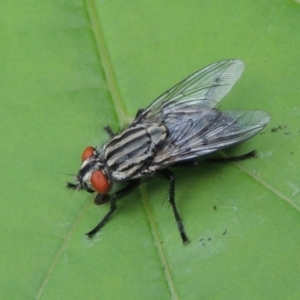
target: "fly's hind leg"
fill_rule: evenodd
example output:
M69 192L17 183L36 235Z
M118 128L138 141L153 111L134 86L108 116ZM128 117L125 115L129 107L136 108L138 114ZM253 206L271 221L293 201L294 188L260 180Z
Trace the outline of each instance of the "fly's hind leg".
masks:
M234 162L241 161L253 158L257 156L257 154L256 149L245 154L239 156L227 157L222 157L206 158L204 161L204 162L209 163L219 163ZM196 159L195 160L191 159L193 160L190 160L179 162L173 165L175 167L192 167L196 166L202 162Z
M213 162L211 163L219 162L223 163L230 162L234 162L241 161L256 157L257 155L256 149L252 151L247 153L239 156L220 158L209 158L204 161L207 162Z
M116 211L117 207L116 202L117 200L133 191L133 190L139 186L140 182L140 180L133 180L135 181L130 181L126 186L118 191L112 196L110 209L109 211L103 218L96 227L86 234L89 238L92 238L107 222L113 213Z
M172 207L177 224L183 243L186 244L190 241L189 240L185 232L185 230L181 219L178 212L175 202L175 178L173 174L170 170L166 169L156 172L160 175L166 179L169 180L170 184L169 195L169 201Z

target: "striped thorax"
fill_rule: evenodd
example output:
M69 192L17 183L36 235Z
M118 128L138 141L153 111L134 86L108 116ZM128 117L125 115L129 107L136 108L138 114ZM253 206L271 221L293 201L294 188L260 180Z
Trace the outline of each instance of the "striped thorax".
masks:
M167 137L167 131L165 126L161 124L153 124L149 125L138 126L124 130L122 133L116 136L106 145L105 145L103 150L104 154L104 159L106 166L110 171L111 177L115 180L123 180L134 179L149 175L149 170L147 166L147 162L151 162L159 146Z

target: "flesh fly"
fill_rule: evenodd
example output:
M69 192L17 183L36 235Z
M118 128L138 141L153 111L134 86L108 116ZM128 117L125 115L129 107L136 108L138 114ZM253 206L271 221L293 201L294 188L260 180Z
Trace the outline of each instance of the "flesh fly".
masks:
M194 164L199 157L247 140L263 129L270 120L269 114L260 110L246 111L241 110L220 111L214 108L218 103L231 89L240 77L244 69L244 63L239 60L225 60L210 65L200 70L188 77L160 96L145 109L140 109L131 123L119 133L114 134L110 127L105 128L111 139L108 143L100 147L87 147L82 154L82 165L75 178L76 183L67 183L68 188L90 192L96 192L100 195L110 194L110 209L101 221L94 229L87 233L87 237L93 237L105 224L117 208L116 201L136 188L147 178L156 175L166 179L170 182L169 199L183 243L187 243L189 241L175 203L175 177L169 169L171 165L181 163ZM241 160L254 156L254 151L241 156L221 160Z

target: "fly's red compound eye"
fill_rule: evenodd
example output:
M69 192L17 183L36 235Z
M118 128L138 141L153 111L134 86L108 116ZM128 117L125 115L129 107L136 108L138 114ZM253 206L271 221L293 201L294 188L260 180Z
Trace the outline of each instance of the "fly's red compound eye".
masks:
M90 146L86 148L83 152L81 157L82 161L84 161L89 158L93 156L94 154L95 149L92 147Z
M95 191L96 191L101 194L107 194L110 189L110 184L108 180L104 174L101 171L97 170L91 175L91 184Z

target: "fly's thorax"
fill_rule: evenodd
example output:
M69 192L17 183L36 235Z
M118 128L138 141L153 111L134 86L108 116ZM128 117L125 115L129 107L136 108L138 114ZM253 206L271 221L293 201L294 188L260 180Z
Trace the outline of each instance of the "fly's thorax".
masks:
M112 139L104 148L104 157L105 165L108 169L113 180L120 181L139 178L148 175L148 166L155 154L158 148L167 138L167 128L162 124L157 124L145 124L138 126L130 127L126 129L120 134L112 138Z

